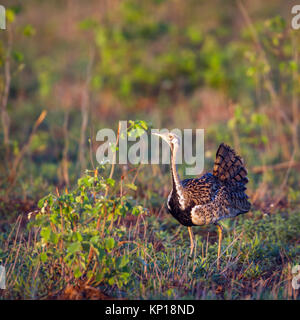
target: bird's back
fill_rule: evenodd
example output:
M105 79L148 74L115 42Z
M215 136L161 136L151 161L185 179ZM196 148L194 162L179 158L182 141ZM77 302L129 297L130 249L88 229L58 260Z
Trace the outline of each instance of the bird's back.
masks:
M189 211L192 223L195 225L203 225L213 223L225 218L233 217L246 212L250 210L251 205L245 192L246 188L245 186L248 182L247 175L247 171L240 156L237 155L234 150L227 145L222 143L219 147L216 154L216 158L212 174L208 173L197 179L188 179L181 181L184 188L184 192L186 200L186 206L185 211Z

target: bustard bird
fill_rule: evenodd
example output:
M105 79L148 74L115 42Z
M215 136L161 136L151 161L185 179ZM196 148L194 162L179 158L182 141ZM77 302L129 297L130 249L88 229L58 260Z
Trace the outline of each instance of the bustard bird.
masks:
M194 248L194 236L191 227L213 224L217 226L219 235L217 267L219 269L222 234L222 227L218 222L222 219L236 216L248 212L250 209L251 205L245 192L248 180L247 175L247 171L244 165L242 158L236 154L234 150L227 145L223 143L218 148L214 165L213 173L205 173L201 178L188 179L181 181L178 175L176 167L176 156L180 141L179 137L172 133L166 133L162 134L154 133L167 142L171 150L171 168L172 182L173 186L168 198L167 205L169 212L183 225L188 227L190 239L190 257L192 256Z

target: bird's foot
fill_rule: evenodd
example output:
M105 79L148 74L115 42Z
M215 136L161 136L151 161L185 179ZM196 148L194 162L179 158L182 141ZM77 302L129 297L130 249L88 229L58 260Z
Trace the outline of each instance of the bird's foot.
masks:
M196 243L194 239L193 241L190 249L190 252L188 257L191 261L193 258L194 252Z

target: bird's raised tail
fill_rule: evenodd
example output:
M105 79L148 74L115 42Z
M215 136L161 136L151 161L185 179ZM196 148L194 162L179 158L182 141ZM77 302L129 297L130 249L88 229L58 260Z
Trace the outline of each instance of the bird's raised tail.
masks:
M241 157L237 155L233 149L226 144L222 143L219 147L216 154L216 159L214 165L213 171L213 175L217 177L222 182L231 184L236 185L243 186L248 183L247 172L246 167L245 169L244 163Z
M251 207L247 194L244 192L246 189L245 185L248 183L247 172L243 161L241 157L236 154L234 150L227 145L223 143L219 146L216 154L216 158L213 171L213 175L217 177L220 181L227 185L227 189L230 195L229 199L233 210L232 212L234 216L244 213L248 212Z

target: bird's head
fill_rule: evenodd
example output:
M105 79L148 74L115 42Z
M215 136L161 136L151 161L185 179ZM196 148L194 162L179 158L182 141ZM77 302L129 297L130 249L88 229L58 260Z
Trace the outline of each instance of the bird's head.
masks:
M180 139L176 134L169 132L165 133L153 133L151 134L156 135L160 137L165 141L166 141L171 148L175 146L179 146L180 144Z

